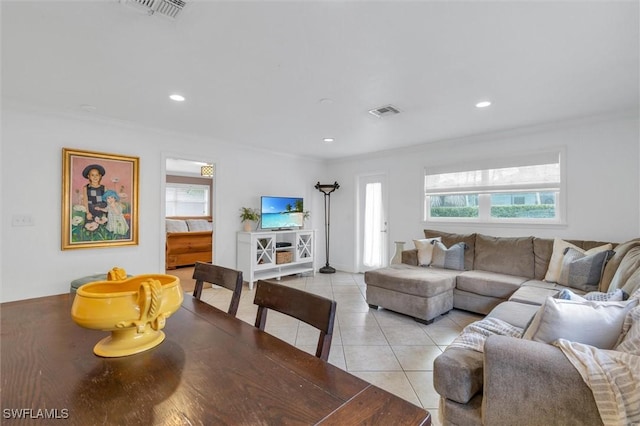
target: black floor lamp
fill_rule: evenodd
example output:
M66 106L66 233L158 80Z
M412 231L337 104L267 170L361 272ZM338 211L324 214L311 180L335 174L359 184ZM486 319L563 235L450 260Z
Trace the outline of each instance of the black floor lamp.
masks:
M314 187L324 194L325 220L326 258L326 265L318 270L321 273L334 273L336 272L335 268L334 268L329 265L329 245L330 237L329 239L330 231L330 194L336 190L340 187L338 183L334 181L334 184L322 184L321 185L319 181Z

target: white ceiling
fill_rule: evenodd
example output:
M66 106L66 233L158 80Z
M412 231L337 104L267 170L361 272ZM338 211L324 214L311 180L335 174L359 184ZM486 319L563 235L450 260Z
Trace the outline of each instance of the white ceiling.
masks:
M530 125L639 108L639 10L637 1L301 1L190 1L175 21L157 15L153 17L117 0L89 1L2 1L2 98L50 109L105 116L178 132L187 132L234 143L327 159ZM366 111L391 103L403 113L379 120ZM188 99L180 104L169 100L167 96L176 91ZM494 105L478 110L475 103L488 98ZM94 105L95 112L82 112L80 105ZM334 143L323 143L325 137L335 137Z

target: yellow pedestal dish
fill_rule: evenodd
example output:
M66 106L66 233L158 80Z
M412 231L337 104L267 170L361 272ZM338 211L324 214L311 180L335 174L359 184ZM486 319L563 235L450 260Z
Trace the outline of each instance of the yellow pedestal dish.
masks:
M78 325L91 329L110 331L111 335L98 342L94 348L94 354L103 357L119 357L131 355L150 349L160 344L166 338L163 329L167 318L180 308L183 300L183 293L179 278L169 275L155 274L139 275L126 279L118 280L123 276L119 274L110 281L101 281L85 284L78 288L71 310L71 316Z

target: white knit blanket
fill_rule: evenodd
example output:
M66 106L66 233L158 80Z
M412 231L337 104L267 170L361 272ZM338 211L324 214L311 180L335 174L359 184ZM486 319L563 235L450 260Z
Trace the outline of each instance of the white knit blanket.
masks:
M554 342L563 352L582 377L591 390L603 423L607 426L614 426L640 425L640 335L636 330L630 330L631 326L640 327L640 306L628 313L625 323L625 332L630 331L621 345L615 350L605 350L582 344L560 339Z
M488 317L470 324L465 327L460 334L449 346L452 347L458 347L470 349L482 353L485 341L489 335L498 335L509 336L518 338L522 337L523 331L521 328L515 327L504 321L497 318Z

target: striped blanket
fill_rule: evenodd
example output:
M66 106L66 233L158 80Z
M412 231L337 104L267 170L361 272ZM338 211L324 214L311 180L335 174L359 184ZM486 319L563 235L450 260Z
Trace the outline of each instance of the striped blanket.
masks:
M473 350L479 352L483 353L484 344L487 337L491 335L498 335L509 336L518 338L522 337L523 331L521 328L515 327L504 321L497 318L487 317L483 319L472 323L464 328L461 333L449 346L452 347L459 347Z
M614 426L640 425L640 305L628 313L624 324L621 342L614 350L603 350L590 346L561 339L553 343L559 347L581 375L584 381L588 385L592 392L603 423L607 426Z

